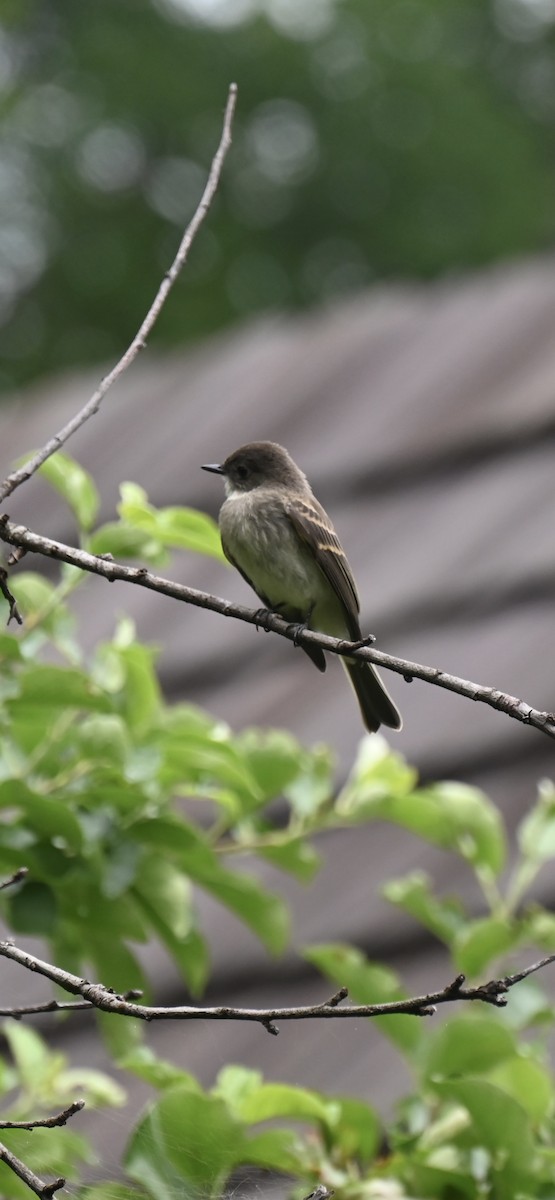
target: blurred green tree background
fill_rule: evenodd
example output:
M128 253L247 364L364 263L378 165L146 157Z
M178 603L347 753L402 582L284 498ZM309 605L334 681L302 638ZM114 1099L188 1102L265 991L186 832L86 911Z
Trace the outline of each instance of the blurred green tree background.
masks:
M0 11L0 339L0 388L7 390L57 368L114 359L134 332L175 249L180 231L194 210L219 133L228 83L234 78L240 86L234 145L213 213L192 253L189 267L155 333L156 344L173 345L201 336L257 312L304 307L386 278L427 278L552 246L554 222L555 0L93 0L2 0Z

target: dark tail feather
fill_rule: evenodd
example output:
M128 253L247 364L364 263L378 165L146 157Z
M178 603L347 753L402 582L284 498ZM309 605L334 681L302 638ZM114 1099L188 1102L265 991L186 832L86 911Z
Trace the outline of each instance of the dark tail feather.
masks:
M362 663L343 659L342 661L357 697L365 727L370 732L376 732L382 724L397 731L402 728L402 718L397 708L388 693L376 669L369 663Z

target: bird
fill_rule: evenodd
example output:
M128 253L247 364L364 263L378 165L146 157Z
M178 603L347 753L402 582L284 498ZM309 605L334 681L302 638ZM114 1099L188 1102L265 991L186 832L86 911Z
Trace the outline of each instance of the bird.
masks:
M271 441L247 443L233 452L220 464L203 464L202 469L223 476L226 497L218 517L223 553L261 600L265 608L300 626L353 642L362 641L359 619L360 603L352 572L343 549L329 517L314 495L307 478L284 447ZM402 729L402 718L373 664L358 659L342 657L342 662L356 695L365 727L372 734L383 725L395 730ZM320 646L302 644L302 648L320 671L326 671L326 656Z

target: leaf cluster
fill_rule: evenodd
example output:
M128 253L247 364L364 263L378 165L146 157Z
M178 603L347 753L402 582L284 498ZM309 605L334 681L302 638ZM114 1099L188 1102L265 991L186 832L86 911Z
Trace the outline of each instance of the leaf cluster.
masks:
M199 915L198 894L205 891L277 956L284 951L290 934L287 904L258 880L251 867L258 859L309 884L329 830L387 821L398 825L400 837L415 838L460 858L474 877L482 899L479 911L454 896L438 895L430 878L420 871L386 883L382 895L443 945L457 970L481 980L530 945L555 950L555 916L528 897L541 868L555 859L555 787L547 781L517 830L518 853L508 862L508 836L501 813L481 791L453 782L420 787L415 772L377 736L364 739L350 776L337 791L330 752L324 747L305 748L286 731L251 729L237 735L197 706L165 703L157 684L154 651L138 642L132 624L122 618L111 641L97 647L89 660L81 652L68 601L81 576L64 568L57 583L24 571L12 583L27 621L21 637L0 634L0 873L28 866L28 879L0 895L4 918L14 934L46 937L54 962L123 992L138 987L148 998L151 986L140 961L140 946L157 939L172 957L191 995L201 994L210 974L210 949ZM459 1008L445 1022L402 1015L377 1018L376 1024L407 1065L411 1086L391 1117L378 1111L379 1087L369 1063L368 1097L334 1096L262 1079L260 1072L229 1064L208 1089L176 1064L157 1059L137 1023L104 1014L100 1019L105 1042L121 1069L153 1089L154 1098L129 1139L125 1160L126 1182L85 1188L87 1200L174 1200L176 1195L217 1197L248 1169L279 1172L302 1192L321 1182L349 1200L412 1197L440 1200L546 1198L555 1190L554 1126L555 1089L547 1057L555 1010L536 980L515 987L507 1009ZM90 477L66 456L58 455L42 470L72 508L84 547L157 557L175 546L220 555L212 523L187 509L156 510L137 486L124 484L118 520L96 529L97 497ZM10 1021L3 1032L13 1061L0 1062L0 1093L9 1099L9 1114L39 1115L84 1091L88 1102L121 1104L121 1090L97 1074L71 1068L29 1029ZM394 972L345 944L304 946L302 954L321 975L362 1004L398 999L404 991ZM29 1165L76 1176L91 1152L74 1130L34 1130ZM1 1166L2 1192L8 1197L25 1194L12 1172ZM12 1130L5 1140L18 1154L20 1133Z

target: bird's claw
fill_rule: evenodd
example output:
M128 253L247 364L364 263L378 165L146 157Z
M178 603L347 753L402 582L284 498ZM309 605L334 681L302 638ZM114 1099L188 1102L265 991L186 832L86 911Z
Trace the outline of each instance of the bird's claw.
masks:
M268 629L265 627L265 623L269 616L273 615L272 610L266 607L262 607L256 611L254 621L257 633L261 625L267 633Z
M288 626L288 632L293 632L293 646L299 647L301 635L308 629L308 622L306 622L294 623Z

